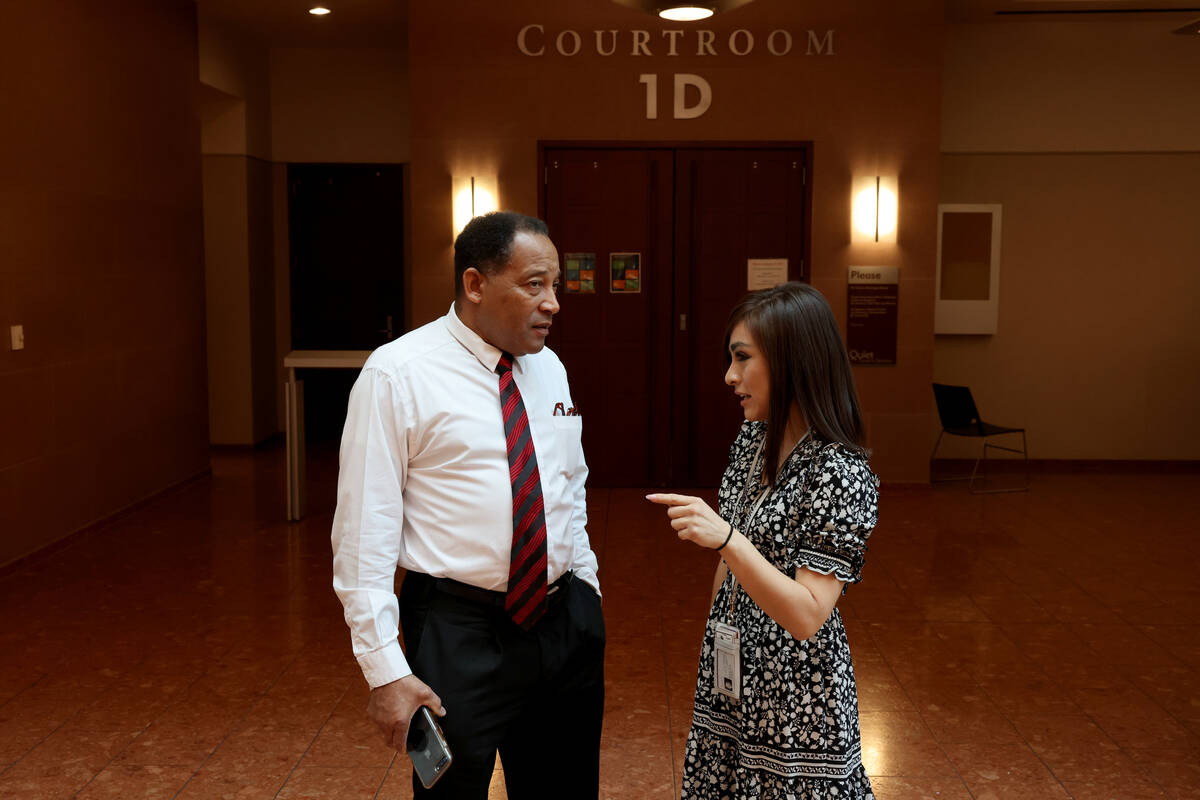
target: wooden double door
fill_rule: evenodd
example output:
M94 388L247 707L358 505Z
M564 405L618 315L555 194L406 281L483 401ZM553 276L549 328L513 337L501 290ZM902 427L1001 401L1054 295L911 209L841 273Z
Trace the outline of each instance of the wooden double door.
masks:
M788 280L806 280L809 248L811 147L791 143L755 145L542 145L540 152L543 181L540 206L565 271L560 310L548 341L567 367L575 401L584 417L584 446L593 486L716 486L743 414L724 378L727 362L721 346L729 312L746 291L749 259L786 259Z

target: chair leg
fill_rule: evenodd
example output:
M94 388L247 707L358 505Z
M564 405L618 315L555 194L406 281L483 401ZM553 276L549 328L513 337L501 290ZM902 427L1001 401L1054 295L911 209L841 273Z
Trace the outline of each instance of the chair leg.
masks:
M965 481L970 479L968 476L951 477L933 478L932 474L932 463L946 430L943 428L938 437L930 457L931 467L930 483Z
M1025 479L1025 490L1027 491L1031 485L1029 467L1028 463L1027 448L1026 433L1024 429L1022 429L1022 452L1024 465Z
M974 494L979 493L983 493L987 490L976 490L975 485L978 472L981 461L985 464L985 475L986 473L986 464L988 444L985 437L982 444L980 455L977 458L969 479L969 491Z
M1022 431L1023 444L1021 450L992 444L985 439L981 454L976 463L969 486L970 493L977 494L1009 493L1026 492L1030 487L1027 452L1025 441L1025 432ZM1024 457L1025 485L1018 487L987 489L975 489L976 476L981 459L986 467L987 452L988 448L997 449L1015 453L1020 452Z

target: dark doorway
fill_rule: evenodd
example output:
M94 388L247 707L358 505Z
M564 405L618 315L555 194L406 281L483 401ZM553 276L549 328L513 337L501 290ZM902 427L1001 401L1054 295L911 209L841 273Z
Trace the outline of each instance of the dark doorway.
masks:
M328 164L293 164L288 166L292 350L371 350L404 333L405 298L403 166L394 165ZM305 380L305 424L310 440L340 437L349 390L357 373L347 370L304 370L299 377Z
M713 486L718 483L742 414L724 380L723 332L730 309L747 290L747 259L786 258L788 279L806 280L810 217L808 177L812 147L802 144L620 145L543 144L541 151L544 182L540 208L564 263L580 253L594 257L594 292L562 290L561 311L548 341L567 366L575 399L585 417L584 443L592 486ZM610 269L614 253L640 253L640 291L614 291Z

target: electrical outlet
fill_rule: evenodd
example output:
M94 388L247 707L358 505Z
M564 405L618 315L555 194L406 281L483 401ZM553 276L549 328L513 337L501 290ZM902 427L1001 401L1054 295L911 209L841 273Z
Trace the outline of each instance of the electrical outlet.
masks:
M11 347L14 351L24 349L25 344L24 341L23 325L14 325L10 327Z

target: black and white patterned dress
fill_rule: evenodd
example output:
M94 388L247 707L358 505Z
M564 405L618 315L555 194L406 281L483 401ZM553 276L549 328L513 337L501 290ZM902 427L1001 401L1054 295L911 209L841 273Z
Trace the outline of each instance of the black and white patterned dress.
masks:
M799 642L761 610L738 584L732 623L741 633L741 699L738 703L714 691L714 624L729 621L730 597L733 580L730 574L720 588L710 611L699 666L692 727L688 736L682 783L683 800L702 799L812 800L874 798L862 763L856 687L847 637L837 607L815 636ZM745 422L734 444L719 493L719 514L744 533L773 565L790 576L801 566L852 584L861 580L866 542L877 520L878 480L862 455L811 434L791 452L772 489L761 487L759 461L766 430L764 422ZM765 495L751 519L747 519L763 491Z

